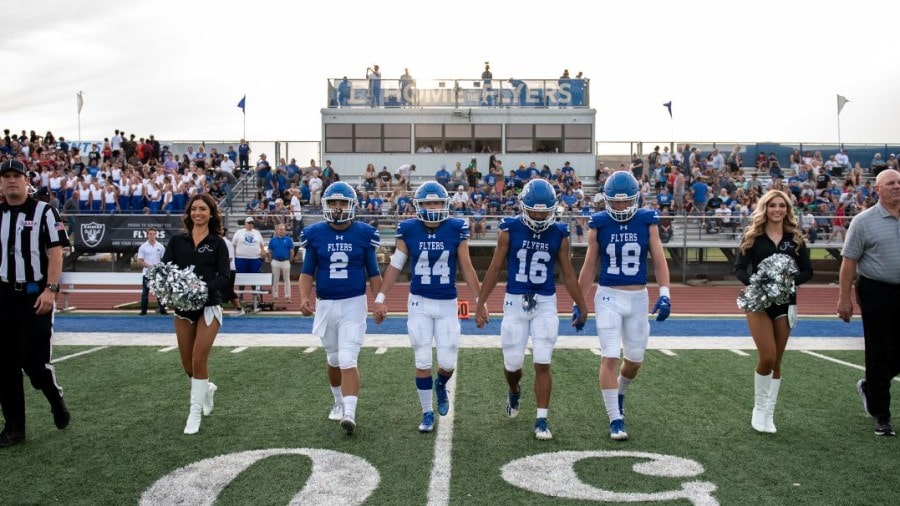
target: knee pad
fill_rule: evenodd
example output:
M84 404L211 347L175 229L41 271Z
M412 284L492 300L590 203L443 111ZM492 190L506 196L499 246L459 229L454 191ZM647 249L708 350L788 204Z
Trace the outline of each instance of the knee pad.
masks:
M458 346L437 347L437 356L438 366L445 371L454 371L456 367L458 352Z
M349 350L341 350L338 352L339 366L342 369L351 369L357 367L357 360L358 356L357 353L354 353Z
M340 363L339 362L338 352L333 352L335 353L328 353L326 354L326 358L327 364L331 367L339 367Z
M430 370L432 367L432 350L430 345L426 346L414 346L414 360L416 369L425 370Z

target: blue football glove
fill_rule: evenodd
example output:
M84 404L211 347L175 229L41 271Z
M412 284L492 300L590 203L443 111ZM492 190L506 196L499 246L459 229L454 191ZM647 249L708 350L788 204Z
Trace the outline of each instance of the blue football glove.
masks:
M580 308L577 304L574 304L572 312L573 314L572 321L572 325L577 332L583 331L585 326L586 322L582 320L582 312Z
M658 312L656 320L660 322L666 320L670 315L671 309L671 305L669 297L665 296L660 296L654 306L651 314L655 314Z

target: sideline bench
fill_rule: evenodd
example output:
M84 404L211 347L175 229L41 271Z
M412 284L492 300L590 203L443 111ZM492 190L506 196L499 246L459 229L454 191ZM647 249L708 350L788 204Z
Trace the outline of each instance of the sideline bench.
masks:
M60 283L60 292L64 295L63 310L75 309L68 305L68 295L80 293L141 293L143 274L139 272L76 272L68 271L61 274ZM257 311L261 296L270 293L272 285L272 273L237 273L235 281L236 292L238 295L249 294L253 295L253 310ZM242 286L249 286L253 288L241 290L236 288Z

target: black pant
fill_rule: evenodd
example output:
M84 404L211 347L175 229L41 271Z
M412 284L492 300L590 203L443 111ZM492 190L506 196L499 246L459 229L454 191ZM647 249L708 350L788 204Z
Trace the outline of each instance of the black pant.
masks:
M22 370L27 374L34 388L42 391L51 403L58 402L62 394L62 388L57 384L54 367L50 364L52 325L52 317L50 313L36 316L34 306L37 296L2 288L0 292L0 331L0 403L6 424L5 429L25 431L25 402Z
M900 314L897 310L897 302L900 298L900 285L885 283L860 276L857 285L857 297L862 316L865 346L866 383L867 403L869 413L879 421L890 420L890 388L892 379L900 373L900 342L897 331L900 326Z
M142 280L142 290L140 302L140 309L141 313L146 313L148 309L149 301L149 292L148 281L145 276ZM161 314L165 314L165 308L162 304L158 302L158 310Z

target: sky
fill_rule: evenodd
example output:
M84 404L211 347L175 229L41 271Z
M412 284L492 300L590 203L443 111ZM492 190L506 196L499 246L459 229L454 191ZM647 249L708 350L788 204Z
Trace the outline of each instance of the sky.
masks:
M246 136L253 141L321 139L321 108L327 104L327 78L344 77L364 79L367 66L379 64L384 79L397 79L406 67L416 79L456 78L477 79L489 60L495 80L509 77L556 79L565 68L591 79L591 106L597 110L596 141L782 142L829 143L846 143L895 143L900 141L900 64L896 64L895 20L900 19L900 2L755 1L499 2L460 0L449 2L345 0L341 2L155 0L150 2L42 0L26 8L4 9L0 51L5 76L0 81L0 127L78 138L77 91L83 91L84 104L80 117L82 140L110 138L114 129L169 140L235 140L242 136L245 119L236 103L246 94ZM838 119L836 98L839 93L849 99ZM672 101L673 119L662 104Z

